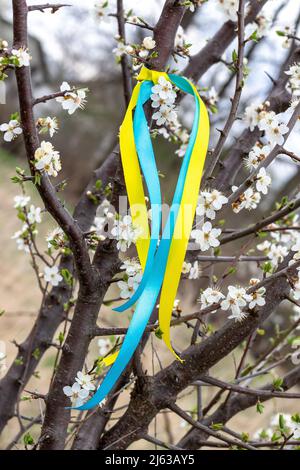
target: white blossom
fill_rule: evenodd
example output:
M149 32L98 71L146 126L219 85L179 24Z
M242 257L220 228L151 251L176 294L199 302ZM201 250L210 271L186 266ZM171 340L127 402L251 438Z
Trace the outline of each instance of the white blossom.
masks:
M98 341L99 355L102 357L106 356L109 351L111 348L111 344L109 340L108 339L100 338Z
M240 196L239 201L235 202L232 204L233 210L235 213L239 213L242 209L251 210L255 209L260 202L261 198L260 192L256 192L250 187ZM232 188L233 192L235 192L238 188L236 187Z
M58 286L63 279L63 277L59 274L59 270L57 266L50 267L46 266L44 269L44 278L45 282L49 283L50 285L54 287Z
M257 306L261 307L265 305L266 303L264 296L265 296L266 290L263 286L259 288L254 292L250 294L245 294L245 298L249 304L249 309L253 309ZM250 285L251 287L256 285L259 281L259 279L250 279Z
M233 21L237 21L237 13L239 5L239 1L237 0L218 0L218 3L226 17L231 20Z
M134 51L133 47L129 45L127 45L121 40L119 40L117 44L117 47L112 50L112 51L118 59L124 55L129 54L129 55L133 53Z
M63 96L56 98L56 101L61 104L63 109L68 111L68 114L72 115L78 108L83 109L85 105L86 101L86 89L72 90L70 86L67 82L63 82L60 88L60 92L65 92Z
M125 252L129 248L131 244L136 242L141 233L139 228L133 226L132 220L131 216L127 215L122 218L114 220L114 226L111 231L111 235L117 240L118 240L117 247L120 251Z
M190 269L188 278L191 279L198 279L200 274L200 269L198 261L195 261L191 267Z
M288 71L284 72L290 76L289 81L292 91L293 95L295 96L299 96L300 94L300 63L296 63L290 67Z
M58 151L55 151L53 145L49 142L42 141L40 146L35 153L35 168L40 171L44 171L50 176L56 177L61 168L60 156Z
M261 161L264 161L269 154L271 150L269 146L267 145L263 146L259 145L256 144L252 149L249 154L245 159L245 166L251 170L256 169Z
M201 230L200 229L196 229L192 230L191 235L191 237L195 239L196 243L200 245L200 249L201 251L205 251L209 249L211 247L217 247L220 245L220 241L218 239L221 233L221 229L218 229L212 228L212 224L209 222L205 222Z
M15 233L11 238L11 239L16 240L17 248L19 251L23 251L26 253L30 253L30 249L31 241L29 237L28 228L29 228L27 224L23 224L23 225L22 229L16 232Z
M228 199L220 191L216 190L210 191L204 191L200 192L198 204L196 211L197 215L202 216L204 215L211 220L215 219L216 211L222 210L222 206L228 202Z
M174 102L176 95L175 91L173 90L172 83L164 77L160 76L158 80L158 83L152 87L152 92L154 94L150 97L153 99L152 96L154 95L159 95L160 98L164 100L172 99L173 101L171 102Z
M300 300L300 279L298 278L297 282L293 285L293 289L291 290L291 294L292 294L295 300Z
M4 141L9 142L13 141L14 139L18 137L18 135L22 134L22 129L18 120L13 119L8 122L10 123L4 123L0 125L0 131L4 133Z
M92 382L92 378L90 375L86 374L84 374L80 371L78 371L75 380L82 388L88 391L95 390L95 386Z
M143 40L143 45L145 49L150 50L154 49L156 45L156 44L155 40L151 37L145 37Z
M221 300L225 298L225 297L218 289L209 287L203 291L200 297L199 301L201 305L201 309L203 309L209 307L214 304L218 304Z
M19 49L13 49L11 53L12 55L13 56L17 58L18 62L18 67L29 66L30 64L31 57L28 51L29 50L24 47L23 47Z
M285 140L284 135L289 132L289 129L287 125L283 123L279 123L275 121L274 121L272 125L271 125L265 129L266 138L267 138L271 145L283 145Z
M18 209L22 209L27 206L27 205L30 201L31 200L30 196L18 195L14 197L14 208Z
M89 391L83 388L81 388L80 383L76 382L71 386L73 387L67 386L66 385L63 389L64 394L68 397L69 397L73 405L77 406L78 407L82 406L89 395Z
M271 184L272 181L270 176L267 173L265 168L264 167L259 170L259 171L256 178L256 187L257 191L258 191L265 195L268 193L268 189Z
M244 115L244 120L246 124L247 124L251 131L253 131L256 126L258 125L259 121L259 105L253 103L253 104L250 105L246 107Z
M98 0L95 4L94 6L96 19L101 20L99 21L103 20L106 14L106 10L108 6L108 0Z
M33 205L31 205L29 210L27 213L27 217L29 224L37 224L42 222L41 215L41 209L40 207L36 207Z
M174 110L174 105L169 106L167 105L162 105L159 109L159 111L158 111L153 114L153 119L157 121L157 125L162 125L169 122L173 122L176 118L176 113Z
M138 287L140 282L141 282L142 275L140 274L136 274L135 276L129 277L127 281L122 280L117 283L118 286L120 290L120 297L123 299L127 299L131 297L134 293Z
M228 286L228 292L227 297L221 302L221 306L222 310L231 310L232 315L227 318L231 319L235 319L237 321L242 321L247 315L246 313L242 312L241 308L245 307L247 304L245 297L246 296L246 292L244 288L232 286Z
M121 266L121 270L125 270L126 274L129 276L134 276L142 271L142 268L140 264L137 260L133 259L126 259L128 260L124 260L122 265Z
M48 117L44 118L39 118L37 122L37 124L40 129L40 133L44 133L49 132L51 139L58 130L59 126L58 127L58 122L56 117L51 118L49 115Z

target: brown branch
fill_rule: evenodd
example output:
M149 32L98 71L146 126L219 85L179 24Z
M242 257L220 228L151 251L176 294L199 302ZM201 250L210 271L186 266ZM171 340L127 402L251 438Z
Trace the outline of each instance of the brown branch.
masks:
M267 398L275 398L273 397L288 399L300 399L300 393L289 393L259 389L254 389L243 387L233 384L222 381L221 380L206 376L202 376L201 381L215 386L220 388L224 390L228 390L240 393L241 394L251 395L255 396L260 401L262 397Z
M66 7L70 7L72 5L68 4L52 4L49 3L45 4L28 6L28 12L38 11L43 12L47 9L51 9L53 14L57 12L60 8Z
M190 346L181 356L184 361L183 364L176 361L153 377L146 378L143 390L138 393L133 392L131 401L126 412L114 427L105 433L99 444L100 449L107 447L111 449L124 449L146 432L149 425L159 411L175 403L179 393L232 351L264 321L268 318L285 297L290 288L286 279L279 274L268 285L266 289L266 305L260 309L259 313L252 313L241 323L229 321L218 331L197 345ZM285 270L289 257L279 269L277 274ZM113 444L118 439L117 447Z
M243 88L244 74L244 59L245 37L245 0L240 0L237 14L238 16L238 55L236 63L233 64L236 69L236 81L234 95L232 100L231 107L228 117L212 155L209 160L209 164L205 172L204 179L210 178L220 157L223 148L228 138L229 134L236 119L239 104Z
M41 174L40 184L36 186L46 208L70 239L70 246L73 252L79 280L87 287L90 284L95 282L95 278L90 261L85 239L80 228L58 198L55 190L49 178L46 174ZM16 67L16 73L22 128L28 163L33 177L36 172L33 165L34 155L40 144L35 123L35 119L32 106L33 100L31 84L31 74L30 67ZM25 0L13 0L13 12L14 48L28 47L27 16L27 5Z
M121 58L121 65L122 73L123 81L122 79L124 94L126 108L128 105L130 100L132 89L131 72L130 70L129 59L127 55L123 54ZM121 39L126 44L125 22L124 15L124 11L123 0L117 0L117 16L116 14L118 25L118 33Z
M221 58L224 52L235 38L237 34L236 23L232 21L227 21L198 53L192 57L189 64L184 71L184 75L190 77L196 82L204 75L211 66L220 61ZM251 3L251 8L245 20L245 24L253 22L267 0L253 0Z
M284 208L280 210L251 226L245 229L240 230L233 233L229 235L223 237L220 243L222 245L244 237L253 234L257 233L272 223L280 220L289 214L297 210L300 206L300 198L290 201ZM286 229L288 230L288 226Z
M207 426L211 425L213 423L219 423L224 424L237 414L244 410L256 405L257 403L257 397L254 395L250 395L234 393L230 398L226 404L222 404L212 415L203 420L203 424ZM201 446L205 445L206 435L200 431L194 429L189 431L179 442L177 445L183 448L192 450L197 449ZM283 378L282 390L287 390L296 385L300 379L300 367L296 367ZM262 392L266 391L268 392L273 391L273 384L265 385L261 390ZM261 402L268 401L270 397L261 395Z
M184 420L193 426L193 428L199 430L208 436L210 436L220 440L232 446L237 446L249 450L255 450L255 448L248 444L240 440L228 438L219 432L215 431L207 426L204 425L199 422L192 419L189 414L180 409L176 404L173 404L168 407Z

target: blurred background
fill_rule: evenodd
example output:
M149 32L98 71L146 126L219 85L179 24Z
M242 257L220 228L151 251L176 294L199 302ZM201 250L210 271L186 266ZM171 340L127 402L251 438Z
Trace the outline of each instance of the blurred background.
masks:
M69 207L73 207L89 179L91 172L101 164L117 143L118 131L124 111L120 67L116 62L112 49L116 46L115 36L117 32L116 21L113 17L100 22L95 13L93 0L69 1L73 8L64 8L55 14L35 12L29 15L30 49L32 57L32 76L35 97L58 91L62 82L66 81L77 87L90 89L86 108L70 116L55 102L39 105L36 109L36 117L57 116L61 130L54 136L53 143L62 156L63 170L57 179L68 181L62 196ZM22 138L6 145L0 135L0 230L1 256L0 311L5 311L0 320L0 340L5 344L8 366L17 351L12 341L22 341L30 329L41 301L34 275L26 254L17 251L15 241L10 238L20 227L13 204L13 197L19 193L19 188L10 181L16 166L26 168ZM283 39L276 34L276 30L295 23L300 10L300 0L285 1L271 0L263 10L267 15L276 18L268 33L251 51L249 65L250 71L239 112L241 118L244 109L249 103L262 101L272 86L272 78L276 79L280 66L288 52L282 45ZM245 226L260 218L274 208L274 201L299 188L299 166L285 158L278 158L271 168L273 183L271 191L255 212L242 212L238 215L226 214L228 227ZM200 88L214 88L219 96L216 114L211 115L212 131L210 149L214 146L228 113L234 82L224 62L230 62L233 49L237 47L234 41L224 56L224 61L212 67L201 80ZM198 52L210 37L219 29L226 19L220 10L214 6L214 0L208 0L195 15L187 14L183 24L187 42L192 44L191 54ZM175 153L175 147L159 137L156 147L158 165L165 177L162 181L166 202L170 199L181 161ZM164 2L160 0L139 2L125 0L126 11L133 8L133 14L140 16L150 24L155 25ZM186 312L194 311L201 287L205 287L205 281L201 279L196 281L183 281L178 296L181 300L181 308ZM289 411L290 403L277 401L269 401L264 416L250 414L254 422L238 417L234 420L243 419L248 431L253 431L265 423L275 411ZM7 105L0 105L0 124L9 120L9 116L18 110L18 104L15 80L12 72L7 82ZM10 0L0 0L0 37L12 44L11 5ZM41 393L46 392L55 353L50 350L43 359L40 366L43 383L36 378L27 386L31 390L37 388ZM243 286L255 272L255 263L239 264L237 274L238 282ZM272 318L271 331L275 326L284 327L285 320L291 313L291 305L284 304ZM179 116L184 125L190 126L193 114L191 101L184 99L180 105ZM148 33L138 27L127 25L128 42L139 43ZM176 329L174 335L179 349L184 348L189 340L189 332L184 329ZM300 155L299 127L295 129L286 148ZM41 245L47 233L56 226L46 216L40 230ZM227 145L227 150L239 135L244 126L239 119L235 124ZM119 320L111 319L109 307L103 310L103 324L126 324L127 319ZM231 244L223 250L223 254L234 255L240 246ZM163 361L169 362L173 358L157 343ZM188 61L180 58L177 63L172 63L172 67L182 70ZM40 206L39 197L28 190L35 204ZM268 342L266 338L257 343L257 351ZM172 424L176 429L176 437L180 431L180 423L176 421ZM110 1L111 12L115 12L114 1ZM242 168L238 180L247 174ZM217 268L216 274L222 274L224 267ZM213 320L216 328L223 319ZM232 362L225 364L230 374ZM37 402L26 406L36 409ZM188 395L187 402L195 399ZM224 364L219 364L219 368L224 370ZM31 0L31 4L42 3ZM11 436L5 435L4 442ZM107 297L113 297L112 291Z

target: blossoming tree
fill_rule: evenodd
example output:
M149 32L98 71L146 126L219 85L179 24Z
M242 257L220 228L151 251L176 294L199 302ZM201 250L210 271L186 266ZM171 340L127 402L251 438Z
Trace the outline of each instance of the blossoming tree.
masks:
M14 43L0 42L0 91L5 89L5 81L11 73L16 75L20 109L1 124L0 131L5 142L23 138L28 162L27 169L17 168L13 181L18 189L14 202L21 228L11 237L31 261L41 293L41 306L30 334L18 348L17 356L0 382L0 431L6 430L15 416L20 428L8 448L18 445L38 449L125 449L139 441L167 449L227 448L256 449L297 448L300 444L299 391L288 391L300 382L300 339L298 335L300 320L300 227L297 212L300 206L299 187L286 183L284 199L277 201L274 197L271 165L280 159L298 166L300 159L289 147L289 139L296 130L299 117L300 73L298 23L278 27L279 6L269 15L266 9L272 0L165 0L157 25L153 26L127 9L122 0L96 2L95 13L100 22L112 16L119 30L113 50L122 73L124 101L128 106L134 80L142 65L155 70L172 70L189 78L195 83L211 114L212 136L187 257L182 267L182 282L194 283L198 290L198 306L193 312L184 310L178 298L174 305L172 323L174 345L182 330L188 340L180 354L183 361L161 361L157 349L161 336L155 308L137 351L112 391L99 407L86 413L70 410L69 406L82 406L100 385L108 370L107 356L120 350L127 327L103 326L103 308L111 308L134 294L142 281L142 269L134 249L141 232L129 213L122 213L119 202L125 191L118 147L95 169L72 214L64 206L56 180L62 168L63 157L50 141L60 127L56 116L40 116L35 113L35 106L52 100L71 116L88 106L88 90L64 83L51 94L36 99L32 88L27 26L28 15L50 9L57 15L66 4L29 5L25 0L13 0ZM181 92L161 76L153 88L147 111L152 137L177 144L174 158L183 158L189 142L189 128L180 112ZM261 102L251 100L244 107L241 100L251 69L252 52L261 45L270 31L276 31L286 54L268 93ZM204 8L213 4L224 13L224 23L197 53L193 54L184 30ZM235 415L251 408L252 415L264 415L264 402L273 398L281 403L291 399L294 405L291 414L278 413L265 428L250 436L247 429L232 429L229 422ZM43 355L50 347L57 351L53 373L46 396L27 387ZM218 89L201 87L200 80L216 63L228 69L228 76ZM273 333L268 330L268 320L278 312L283 301L286 305L284 328ZM46 211L57 225L45 242L39 238L38 228ZM42 403L37 416L24 416L21 410L23 401L36 399ZM145 36L138 45L127 40L127 28L139 29ZM252 275L243 286L238 282L238 271L246 262ZM32 184L41 198L41 208L33 205L27 189ZM153 371L146 370L144 350L151 345ZM197 404L184 411L182 403L188 391ZM185 428L179 438L173 428L178 417ZM222 130L215 127L218 105L224 112L218 123ZM261 215L250 223L242 215L251 216L259 210ZM107 293L113 286L118 296L112 301ZM257 346L261 337L266 334L270 340ZM217 365L226 360L226 373ZM159 427L150 427L158 419ZM224 53L231 49L231 59ZM266 200L270 209L263 210ZM234 350L238 360L232 360ZM267 378L262 384L257 380Z

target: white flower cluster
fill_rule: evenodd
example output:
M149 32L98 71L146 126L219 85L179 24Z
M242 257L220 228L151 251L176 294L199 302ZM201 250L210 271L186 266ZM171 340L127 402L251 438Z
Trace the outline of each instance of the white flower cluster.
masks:
M217 0L218 4L221 8L221 9L227 18L233 21L237 21L237 13L239 5L239 0Z
M290 76L289 81L293 97L299 97L300 95L300 63L296 63L290 67L288 71L284 72L289 76Z
M102 357L103 357L107 355L111 348L111 343L109 339L105 339L101 338L98 340L99 356Z
M26 66L24 67L30 66L30 63L31 57L28 50L24 47L18 49L14 49L11 51L11 55L15 58L16 62L16 64L19 68L20 67Z
M140 62L139 64L138 58L145 60L149 55L151 50L155 49L156 44L155 40L150 36L144 38L142 44L136 45L125 44L123 39L118 36L114 37L117 41L117 46L112 51L116 56L118 63L123 55L132 55L137 56L133 59L135 60L133 67L135 69L140 67Z
M63 248L65 247L66 243L66 236L62 229L59 227L56 228L50 232L46 238L47 246L50 251L54 248L56 249Z
M292 43L293 40L291 36L293 36L297 33L296 32L294 28L294 25L287 25L287 24L280 27L280 30L277 30L277 34L282 38L282 45L281 43L282 48L287 49L288 49L291 47Z
M173 88L172 83L162 76L158 78L158 83L152 87L153 94L151 95L152 105L153 108L158 109L153 115L153 119L156 120L158 126L170 123L174 123L177 117L176 115L174 102L176 98L176 93Z
M189 1L185 1L185 5L191 12L195 12L196 7L200 7L206 0L191 0Z
M48 283L53 287L54 287L58 286L63 279L63 278L61 275L57 266L53 266L53 267L46 266L45 268L44 266L44 272L43 276L46 283Z
M249 154L245 159L245 165L251 172L256 169L261 162L264 161L269 154L271 150L270 146L268 145L263 145L259 142L256 142L255 146L252 149Z
M196 261L192 264L193 263L184 262L183 265L182 270L182 274L187 275L188 275L188 279L198 279L201 273L198 261Z
M261 193L265 195L268 193L268 189L272 182L271 178L264 167L261 168L256 176L255 182L256 192L253 187L249 187L232 205L233 211L238 214L242 209L251 210L256 209L261 200ZM233 194L238 188L237 186L233 186L232 188Z
M142 277L142 269L140 264L134 259L128 259L123 262L121 269L126 271L122 281L121 279L117 284L120 290L120 298L125 299L131 298L138 287L141 281Z
M269 427L265 429L261 429L257 430L253 436L254 440L261 441L271 441L275 442L282 438L282 434L288 436L292 436L293 440L300 440L300 420L298 414L292 415L290 414L278 413L271 418ZM294 446L285 445L285 449L289 449Z
M241 321L248 316L243 310L246 306L250 310L256 307L260 307L265 305L265 301L264 297L266 290L263 286L259 288L250 294L247 294L245 288L233 286L228 286L228 292L226 297L222 292L215 288L210 287L203 291L199 300L202 309L212 306L215 304L220 304L221 309L225 311L231 310L231 315L227 318L237 321ZM250 279L250 287L254 286L260 281L257 279Z
M87 89L80 89L76 90L70 86L68 82L63 82L59 90L63 93L63 96L56 97L56 101L61 104L63 109L68 111L68 114L72 115L77 109L84 109L86 102L86 95Z
M205 216L210 219L214 220L216 216L216 212L221 210L223 205L227 204L228 200L221 192L215 189L211 191L201 191L199 196L198 205L196 209L196 214L200 216Z
M15 196L14 201L14 207L18 212L18 217L23 221L23 225L21 229L14 234L11 238L15 240L17 245L17 249L26 253L30 253L30 247L32 244L32 237L36 236L38 232L36 226L42 222L41 213L41 207L35 207L32 203L28 209L28 205L31 199L29 196L20 195L22 196Z
M94 6L94 13L97 20L101 21L105 18L109 4L108 0L100 0L96 2Z
M104 199L98 209L96 217L95 216L93 227L92 225L91 230L95 230L97 236L99 240L105 240L106 238L107 233L105 231L106 226L111 222L114 222L115 215L115 211L108 200Z
M35 168L39 171L44 171L50 176L56 177L61 169L60 155L58 151L55 151L53 145L49 142L43 141L40 146L35 153L35 164L34 162Z
M272 18L266 13L263 12L255 18L254 22L250 23L247 27L247 34L250 36L255 33L256 33L256 39L260 39L266 35L269 31L272 24Z
M294 260L291 261L291 264L296 261L300 260L300 242L299 231L295 230L288 230L288 226L286 231L276 230L283 228L280 224L273 223L266 228L275 230L270 233L272 241L266 240L256 246L258 250L263 252L268 257L273 268L277 267L279 263L281 263L288 254L290 250L295 251ZM298 227L298 216L294 216L292 223L294 227Z
M205 222L201 229L195 229L191 231L191 236L200 247L200 251L208 251L211 247L214 248L218 247L220 244L218 238L221 234L221 229L213 228L211 222Z
M71 386L67 386L63 387L63 391L66 396L70 399L73 406L78 407L82 406L87 400L89 396L91 391L95 390L95 385L93 384L93 380L91 376L87 374L85 374L80 371L78 371L75 379L75 383Z
M4 123L0 125L0 131L4 133L3 137L5 142L10 142L17 138L21 133L22 135L22 129L19 121L15 119L11 119L8 123Z
M58 125L58 121L56 117L51 118L49 115L48 117L44 118L40 118L38 119L36 124L40 134L44 134L48 132L49 132L50 137L52 138L56 132L57 132L59 127Z
M115 219L113 227L111 231L111 235L117 240L117 247L120 251L125 252L132 244L136 242L139 237L141 233L139 228L134 226L132 220L131 216L127 215L123 217Z
M122 56L127 54L130 55L134 53L134 48L130 45L125 44L123 40L118 36L116 37L117 41L117 47L115 47L112 51L115 55L118 61Z
M284 136L289 130L285 123L281 120L280 116L275 114L275 112L267 110L270 104L268 101L264 104L259 104L261 105L253 104L249 105L245 110L244 119L245 123L246 123L252 132L257 125L260 131L264 131L266 139L271 147L277 144L281 146L284 142Z
M204 216L211 220L214 220L216 216L216 212L222 209L222 206L228 202L228 200L220 191L216 190L211 191L207 190L200 192L200 194L196 211L197 216L202 217ZM200 251L206 251L210 248L217 248L220 244L218 238L221 234L221 229L213 228L211 222L207 221L202 225L201 230L197 228L191 231L191 236L200 247Z

